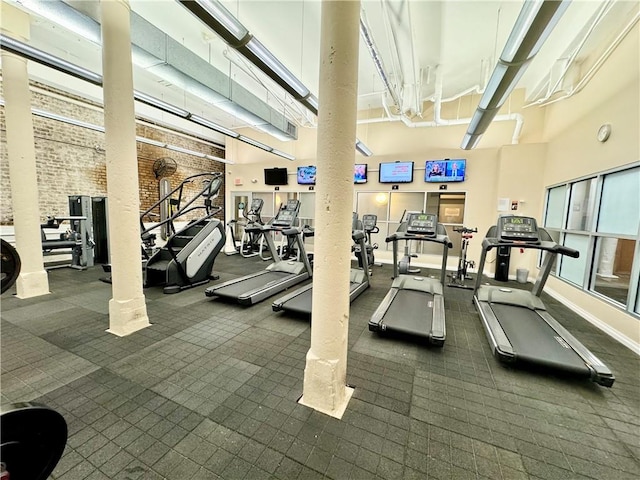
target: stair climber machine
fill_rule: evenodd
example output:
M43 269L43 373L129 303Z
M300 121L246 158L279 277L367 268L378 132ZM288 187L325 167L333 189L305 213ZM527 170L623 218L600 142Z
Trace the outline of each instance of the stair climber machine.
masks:
M545 229L538 227L535 218L520 216L500 216L496 225L491 227L482 243L482 249L475 286L473 300L479 313L494 355L502 362L536 366L586 378L606 387L611 387L615 380L611 371L577 339L548 313L540 297L557 254L578 258L580 252L556 243ZM481 273L484 267L487 252L501 247L539 250L545 253L540 273L531 291L494 286L482 285Z
M475 262L466 260L467 254L467 249L469 241L473 237L473 233L477 233L477 228L472 229L462 226L462 227L453 227L454 232L460 233L461 237L461 250L456 273L450 274L451 282L447 285L450 287L473 290L473 286L465 284L465 280L472 280L472 277L468 273L468 267L474 268Z
M282 206L271 222L264 226L249 227L265 234L265 238L272 257L273 261L265 270L229 281L205 289L205 295L209 297L221 297L235 300L242 305L252 305L312 277L312 268L305 250L301 229L296 227L300 204L299 200L288 200L287 204ZM298 258L286 258L279 255L274 242L273 235L276 231L287 239L289 247L287 253L292 252L295 244L295 249L298 253Z
M289 294L275 300L272 304L272 308L274 312L282 311L293 312L310 316L312 312L312 283L300 288ZM363 264L362 268L352 268L350 273L349 296L350 303L369 287L369 268L366 254L363 258ZM361 221L354 219L354 224L352 232L352 238L361 251L366 251L367 247L365 243L366 235Z
M153 205L141 218L172 196L177 193L177 199L173 199L176 208L169 218L148 228L143 228L141 234L142 238L152 230L166 224L169 235L165 245L158 249L148 258L144 267L145 287L164 286L163 292L167 294L176 293L182 290L207 283L211 279L218 279L211 273L215 258L223 247L226 241L223 223L219 220L212 217L222 209L213 206L213 201L221 188L223 180L221 173L200 173L188 177L178 186ZM202 185L199 191L186 200L183 199L188 196L185 192L186 187L195 185L201 181ZM176 220L192 217L197 214L197 218L189 220L186 226L176 231L175 224ZM203 204L195 204L198 199L204 199Z
M433 214L409 213L404 231L398 231L385 240L393 243L394 279L391 288L369 321L369 330L376 332L394 331L426 338L429 344L440 347L444 345L446 334L444 300L443 292L446 276L446 267L448 251L452 246L444 226L437 222L437 216ZM440 279L436 279L399 273L398 257L398 242L411 240L437 243L443 245L443 252Z

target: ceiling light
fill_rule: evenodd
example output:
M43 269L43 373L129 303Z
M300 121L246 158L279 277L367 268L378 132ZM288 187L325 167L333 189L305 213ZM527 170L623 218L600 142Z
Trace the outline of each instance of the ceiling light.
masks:
M479 141L482 137L482 134L480 134L470 135L468 132L464 137L461 146L461 148L465 150L469 150L475 148Z
M246 57L245 49L249 51L254 57L253 62L258 61L262 63L261 69L266 73L274 80L298 99L301 99L310 94L309 89L299 80L256 38L252 37L242 50Z
M312 94L309 94L306 98L301 101L302 104L310 110L311 110L313 114L317 115L319 107L318 100L316 96Z
M102 86L102 76L42 51L29 46L4 34L0 34L0 48L66 74L70 75L98 86ZM193 120L194 115L187 111L139 91L134 90L134 99L151 106L194 122L235 139L240 136L236 133L196 115L197 121ZM270 152L273 148L247 137L242 136L241 141ZM243 113L254 118L260 118L236 105L234 115L239 116ZM288 159L287 154L275 153ZM92 127L83 123L78 126ZM104 127L92 126L98 128L102 129Z
M291 155L284 152L280 151L276 149L272 149L271 153L287 159L287 160L294 161L295 159L295 157Z
M190 120L203 126L207 127L227 136L234 138L238 138L239 134L227 128L217 124L197 115L191 115L189 118Z
M101 35L100 26L97 22L61 1L54 1L17 0L17 3L38 15L56 23L84 38L89 40L97 44L101 44Z
M521 63L535 56L571 2L567 0L559 1L550 1L537 0L525 2L510 34L500 57L506 63Z
M162 142L151 139L148 139L144 137L136 136L136 141L147 144L163 148L168 146L167 145L167 144Z
M189 112L183 109L174 106L168 103L156 98L139 91L134 90L134 99L141 102L164 111L185 118L189 117Z
M483 94L461 145L462 149L470 149L475 147L497 113L515 87L533 58L539 50L568 6L569 0L554 1L526 0L523 6L486 88Z
M224 40L233 45L241 44L248 35L248 31L220 2L206 0L186 1L179 0L180 2L219 34ZM200 9L207 13L208 16L202 15ZM208 21L213 19L213 22Z
M270 152L274 149L272 148L267 145L260 142L244 136L245 135L240 135L238 138L239 140L266 151Z
M60 58L34 48L7 35L0 34L0 47L3 49L54 69L99 86L102 86L102 76L84 68L66 61Z
M366 157L369 157L373 155L372 151L363 143L360 140L356 139L356 148L360 153Z

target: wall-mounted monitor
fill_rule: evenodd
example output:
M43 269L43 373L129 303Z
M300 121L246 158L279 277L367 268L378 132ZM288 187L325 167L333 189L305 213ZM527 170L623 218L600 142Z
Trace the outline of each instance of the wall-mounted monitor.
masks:
M380 163L379 168L379 183L409 183L413 181L413 162L401 162Z
M362 184L367 183L367 164L356 164L354 167L354 183L357 184Z
M265 168L264 171L264 179L266 185L288 185L287 168Z
M297 183L301 185L315 185L316 181L316 166L303 166L301 167L297 167Z
M425 182L432 182L436 183L447 182L461 182L465 180L466 170L466 159L447 159L441 160L426 161L425 170Z

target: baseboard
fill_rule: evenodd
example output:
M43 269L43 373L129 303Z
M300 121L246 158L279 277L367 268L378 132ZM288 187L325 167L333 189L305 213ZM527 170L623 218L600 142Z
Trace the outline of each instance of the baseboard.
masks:
M570 301L563 296L548 287L543 290L544 292L574 311L586 320L628 348L637 355L640 356L640 344L631 339L596 317L576 304Z

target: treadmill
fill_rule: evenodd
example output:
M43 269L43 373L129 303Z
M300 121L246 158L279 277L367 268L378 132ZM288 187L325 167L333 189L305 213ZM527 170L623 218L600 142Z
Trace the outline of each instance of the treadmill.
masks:
M394 331L426 338L430 345L442 347L446 338L444 301L443 292L446 276L446 267L448 251L452 246L444 226L437 221L437 216L433 214L409 213L406 223L406 228L386 238L386 242L393 242L393 252L394 278L391 288L369 321L369 330L376 332ZM443 246L441 274L439 280L410 274L399 274L398 259L398 242L411 240L438 243Z
M268 225L248 227L247 231L254 231L263 233L274 262L262 271L232 280L207 288L204 293L208 297L220 297L234 299L241 305L252 305L310 278L312 274L312 269L301 238L301 232L295 225L300 207L300 202L296 200L288 200L287 204L282 207L274 218ZM298 253L298 259L281 259L274 244L272 232L279 232L297 245Z
M300 314L311 315L312 311L312 284L309 284L289 294L275 300L272 305L273 312L286 311ZM363 255L363 269L352 268L350 273L349 296L350 303L369 287L369 267L367 261L366 255ZM366 233L362 229L362 224L355 225L360 222L354 218L354 227L359 228L352 231L352 237L359 247L361 252L366 252Z
M586 378L606 387L611 387L615 379L611 371L592 353L549 314L540 298L542 291L557 254L578 258L580 252L556 243L545 229L538 227L535 218L520 216L500 216L496 225L490 228L482 244L482 251L475 286L473 300L479 313L494 355L502 362L534 365ZM487 252L497 247L512 247L524 249L536 249L546 252L541 270L531 291L494 286L480 285Z

